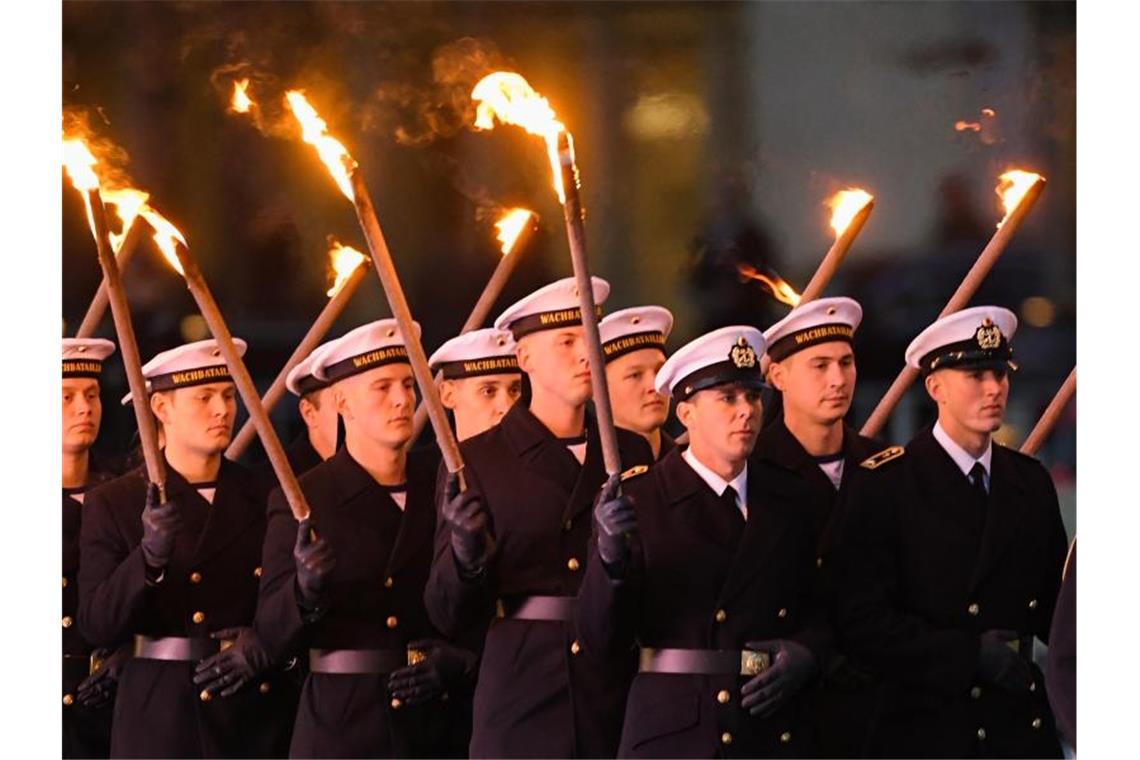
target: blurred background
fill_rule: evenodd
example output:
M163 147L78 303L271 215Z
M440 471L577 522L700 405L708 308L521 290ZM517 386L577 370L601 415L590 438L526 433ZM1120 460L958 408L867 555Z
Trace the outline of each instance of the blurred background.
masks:
M676 314L673 348L711 328L744 321L765 328L788 312L760 283L740 278L737 265L747 264L802 289L833 239L826 199L838 190L861 186L876 197L875 210L826 294L854 296L866 310L856 341L860 379L850 421L860 426L898 371L906 344L938 314L1004 215L995 189L999 173L1014 167L1037 171L1049 180L1042 197L972 303L998 303L1017 312L1021 325L1014 342L1021 371L1015 375L1003 441L1018 445L1075 363L1076 180L1075 3L622 3L177 3L66 2L63 6L63 107L124 151L115 160L185 234L234 333L250 342L247 364L264 391L323 306L331 283L326 236L364 249L353 211L298 133L226 112L234 78L249 77L253 96L275 108L285 88L300 87L365 170L380 219L429 353L457 332L500 256L492 222L505 207L523 205L539 213L540 223L494 313L538 286L572 272L542 142L511 126L474 133L470 88L485 72L517 70L545 97L574 135L581 172L591 267L614 286L606 309L657 302ZM125 275L143 357L209 335L181 281L148 241L132 260ZM64 336L75 333L101 276L80 195L62 183ZM1075 528L1075 404L1039 455L1054 474L1070 534ZM134 417L117 403L127 388L121 371L106 376L100 454L114 459L131 445ZM882 438L903 443L935 416L919 383L896 410ZM388 314L379 286L370 275L329 337ZM301 430L295 401L289 396L272 413L285 441ZM97 334L114 337L109 314Z

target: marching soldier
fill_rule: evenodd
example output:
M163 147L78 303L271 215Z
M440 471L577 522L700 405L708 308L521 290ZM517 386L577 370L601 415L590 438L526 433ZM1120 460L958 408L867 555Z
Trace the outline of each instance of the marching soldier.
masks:
M533 392L529 406L515 404L498 425L461 444L467 490L459 494L455 478L448 478L435 557L424 599L433 620L446 633L459 634L474 627L488 625L474 701L474 731L469 752L475 757L605 757L615 753L628 681L634 665L628 654L596 659L581 649L574 628L575 597L587 564L587 544L591 531L590 504L605 477L596 422L586 411L592 388L575 279L568 278L546 285L508 308L495 322L495 328L510 330L516 341L519 367L528 377ZM652 453L642 436L618 429L620 457L627 466L651 463ZM596 277L592 280L594 300L600 307L608 294L609 284Z
M944 317L925 329L907 348L906 364L922 371L927 392L938 406L938 422L918 434L905 449L897 446L863 461L854 486L850 512L839 547L841 633L852 656L869 662L883 675L885 692L868 746L873 756L1018 757L1061 757L1040 669L1031 660L1033 636L1047 641L1067 544L1054 485L1039 461L994 443L991 436L1002 424L1008 395L1016 317L1004 307L978 306Z
M809 511L815 525L819 548L820 580L824 595L831 584L825 581L831 570L833 526L839 522L840 502L847 500L858 464L884 448L878 441L861 435L844 421L852 402L857 377L853 340L862 317L862 307L851 298L837 297L814 300L797 308L764 332L769 360L768 381L781 394L782 414L762 429L754 456L797 472L810 496L801 506ZM821 689L815 694L818 750L822 757L859 757L863 752L869 722L876 702L876 685L865 667L858 666L836 651L834 657L822 665Z
M162 427L167 478L164 491L149 482L143 466L87 493L81 539L79 630L95 645L110 646L133 637L134 655L123 667L116 700L110 754L119 757L154 757L271 756L280 752L279 739L284 727L274 673L254 678L270 667L267 654L250 627L256 604L260 550L265 528L265 495L250 471L222 457L231 437L236 410L234 386L214 340L204 340L161 353L144 366L150 407ZM235 341L244 354L245 342Z
M78 571L80 560L79 540L85 491L107 477L96 471L91 460L91 449L98 436L101 419L100 378L104 362L115 350L115 345L107 339L71 339L62 340L62 404L63 484L62 513L63 540L62 609L63 697L63 757L107 757L109 753L112 710L117 676L127 653L123 648L108 660L110 650L94 650L75 626L78 609Z
M428 360L433 374L443 372L443 378L439 385L441 402L453 412L457 439L463 441L497 425L521 395L522 380L515 352L514 340L509 332L491 328L472 331L448 340Z
M657 392L653 380L666 358L664 345L673 325L673 316L667 309L657 306L645 306L620 310L605 317L599 324L609 392L614 419L617 426L639 433L649 441L655 460L659 460L677 444L662 428L668 416L668 398Z
M434 460L406 453L417 395L403 336L392 318L365 324L331 343L313 359L312 374L326 384L345 427L345 445L330 458L301 477L300 483L313 514L298 524L279 489L271 495L256 627L275 657L304 656L310 665L296 717L290 755L295 757L440 756L449 752L450 690L469 688L474 674L474 655L441 641L424 610L423 592L429 569L436 522Z
M328 384L314 377L312 370L314 360L332 341L320 345L304 359L292 368L286 377L286 389L298 398L298 409L306 429L292 441L286 450L290 465L298 476L333 456L338 444L338 416Z
M766 460L749 461L762 419L760 355L764 349L764 337L752 326L729 326L700 337L675 352L656 376L657 391L672 394L679 420L690 433L686 450L675 449L650 470L635 468L624 473L626 496L617 496L618 479L611 479L596 502L597 542L580 595L580 629L588 650L621 651L640 643L640 670L630 691L619 755L623 757L812 756L812 738L802 691L815 677L828 636L815 594L816 537L793 472Z

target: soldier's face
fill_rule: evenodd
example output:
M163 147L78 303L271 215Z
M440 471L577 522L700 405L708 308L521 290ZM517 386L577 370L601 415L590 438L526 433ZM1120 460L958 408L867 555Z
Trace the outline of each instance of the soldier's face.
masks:
M857 375L854 354L850 344L839 340L813 346L798 352L780 362L772 363L769 372L770 383L783 393L784 412L798 415L816 424L830 425L844 418L850 409Z
M416 400L415 381L410 365L402 362L378 367L340 381L333 386L339 412L345 419L346 435L351 439L360 436L381 446L398 447L405 445L411 437L413 426L412 422Z
M231 382L220 382L154 393L151 398L152 408L162 424L167 446L173 446L207 455L211 455L223 452L230 442L237 410L235 385Z
M474 436L498 424L521 395L522 385L521 373L512 373L471 377L444 381L441 386L441 398L446 406L454 411L457 435L462 440Z
M758 437L763 410L760 390L746 388L733 384L726 384L696 392L688 400L678 404L677 413L679 419L689 432L690 442L696 454L701 455L707 452L711 456L730 462L741 462L750 454Z
M569 406L581 406L591 398L592 386L583 326L546 330L526 335L518 342L517 355L521 369L528 374L535 395L549 395L560 399Z
M98 380L91 378L67 378L62 380L62 435L63 451L71 453L80 453L87 450L95 443L101 422L101 403Z
M1008 398L1010 383L1007 371L1003 369L939 369L925 379L928 392L938 405L939 417L945 427L951 427L976 434L996 432L1002 424Z
M643 434L651 433L663 425L668 415L668 399L653 388L656 374L666 360L664 354L659 349L647 348L631 352L615 359L606 365L607 384L615 422L618 426Z
M337 422L338 418L334 396L330 388L322 388L305 395L299 402L299 409L307 428L310 441L322 458L327 458L334 453L336 442Z

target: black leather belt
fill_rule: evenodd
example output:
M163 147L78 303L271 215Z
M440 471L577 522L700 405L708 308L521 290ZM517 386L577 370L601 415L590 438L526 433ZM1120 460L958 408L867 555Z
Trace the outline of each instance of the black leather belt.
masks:
M309 654L310 671L314 673L335 674L381 674L390 673L416 661L420 653L416 650L376 649L310 649Z
M566 622L571 622L574 618L576 607L576 598L567 596L554 596L532 595L513 600L499 599L497 607L497 615L501 618L524 620Z
M664 648L642 648L640 652L639 671L653 673L715 675L736 675L755 676L770 666L770 657L768 653L748 650L711 650Z
M206 638L162 637L155 638L137 635L134 639L134 654L136 658L170 661L185 661L196 662L217 653L233 644L232 640L219 640Z

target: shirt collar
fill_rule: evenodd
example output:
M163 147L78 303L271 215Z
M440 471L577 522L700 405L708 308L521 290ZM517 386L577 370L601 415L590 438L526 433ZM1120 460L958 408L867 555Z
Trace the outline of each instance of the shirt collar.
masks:
M718 496L722 496L729 485L735 489L737 506L741 507L746 503L748 468L747 461L741 472L731 481L727 481L699 461L692 451L692 447L688 447L682 452L681 456Z
M976 458L956 443L942 427L940 422L936 422L932 431L933 436L953 460L959 469L968 477L975 463L980 461L987 477L991 474L991 465L993 444L991 439L981 457Z

